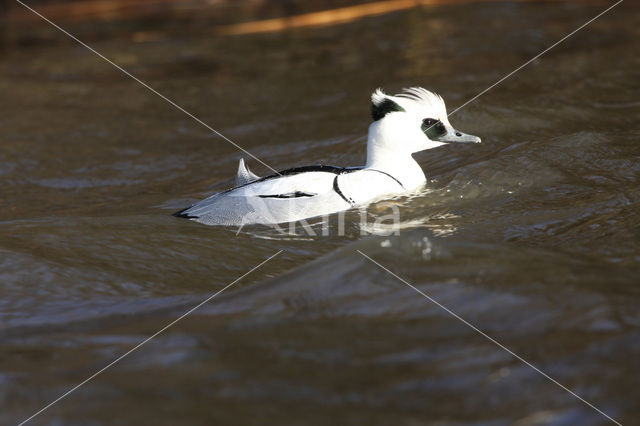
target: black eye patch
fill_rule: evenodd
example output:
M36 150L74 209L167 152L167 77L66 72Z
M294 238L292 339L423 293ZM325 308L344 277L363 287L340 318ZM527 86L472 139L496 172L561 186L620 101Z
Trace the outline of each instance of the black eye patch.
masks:
M422 130L429 139L434 140L446 134L446 129L443 123L439 120L431 118L427 118L423 120L421 128Z

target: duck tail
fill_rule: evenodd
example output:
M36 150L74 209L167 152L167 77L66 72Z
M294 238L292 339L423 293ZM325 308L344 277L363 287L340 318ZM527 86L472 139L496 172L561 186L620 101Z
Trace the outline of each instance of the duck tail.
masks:
M238 170L236 180L236 185L243 185L255 181L261 178L255 174L247 167L243 158L239 160Z

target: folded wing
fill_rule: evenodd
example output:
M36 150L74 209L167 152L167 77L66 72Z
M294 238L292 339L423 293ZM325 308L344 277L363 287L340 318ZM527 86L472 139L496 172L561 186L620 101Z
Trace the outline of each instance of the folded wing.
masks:
M283 171L276 175L255 179L256 175L249 175L254 180L227 191L215 194L175 214L177 215L210 225L239 225L259 223L270 224L289 222L332 213L351 207L333 188L334 180L341 169L327 166L311 166L307 168L290 169ZM238 176L247 177L244 171L251 173L241 161Z

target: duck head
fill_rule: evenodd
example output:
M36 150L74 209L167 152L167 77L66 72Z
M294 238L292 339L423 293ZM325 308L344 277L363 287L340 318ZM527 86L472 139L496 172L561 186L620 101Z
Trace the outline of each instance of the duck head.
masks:
M393 154L404 155L434 148L449 143L481 143L480 137L463 133L453 128L449 122L444 101L440 96L436 94L419 87L403 89L403 93L392 96L385 94L381 89L377 89L372 95L372 116L374 121L369 127L368 150L368 163L381 155L388 156Z

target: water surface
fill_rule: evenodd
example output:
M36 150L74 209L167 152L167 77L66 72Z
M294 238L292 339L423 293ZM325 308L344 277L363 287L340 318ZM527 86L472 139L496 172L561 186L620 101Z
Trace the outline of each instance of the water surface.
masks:
M278 250L284 252L195 313L33 420L33 424L384 424L603 425L608 420L356 253L363 251L626 425L638 419L640 360L640 185L639 8L626 2L450 118L455 128L483 137L482 145L442 147L416 156L430 180L421 195L396 199L404 225L399 236L362 235L352 215L344 236L275 238L272 229L208 227L172 217L171 213L204 196L231 186L241 152L80 46L34 21L44 41L8 37L0 64L0 295L0 424L16 424ZM380 86L391 92L410 85L421 85L441 93L452 110L604 9L607 3L469 3L418 8L332 27L235 37L216 36L199 26L159 24L151 39L129 33L137 22L68 25L88 38L94 47L277 169L316 163L350 166L363 164L371 91ZM251 159L248 165L261 176L270 170Z

